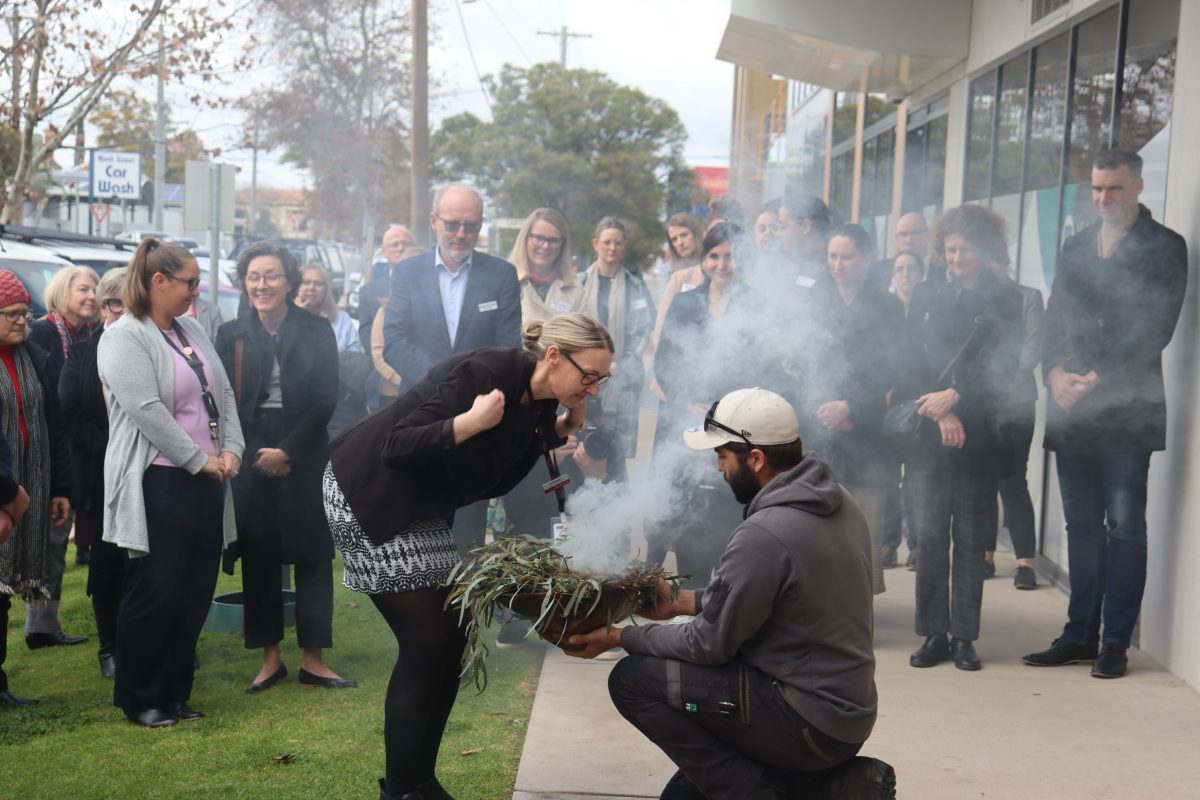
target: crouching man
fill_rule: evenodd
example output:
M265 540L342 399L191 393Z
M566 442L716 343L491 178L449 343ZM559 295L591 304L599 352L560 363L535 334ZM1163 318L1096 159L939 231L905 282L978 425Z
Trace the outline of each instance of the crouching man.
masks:
M732 532L711 584L702 592L683 590L673 600L667 583L659 583L657 603L640 612L653 621L692 615L688 624L630 626L571 637L571 643L586 646L574 654L587 659L619 646L631 654L616 664L609 678L609 692L619 712L666 753L679 768L660 796L666 800L741 800L792 796L894 798L895 773L883 762L855 757L870 734L876 718L870 542L866 518L821 459L803 454L795 410L778 394L757 388L733 391L711 408L702 428L685 432L685 442L695 450L716 449L718 467L738 501L746 505L744 522Z

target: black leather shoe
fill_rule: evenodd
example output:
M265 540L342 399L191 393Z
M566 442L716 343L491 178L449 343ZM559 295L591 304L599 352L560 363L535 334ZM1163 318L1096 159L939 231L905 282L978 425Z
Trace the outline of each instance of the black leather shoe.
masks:
M281 663L278 669L269 677L259 682L253 682L246 687L245 691L248 695L258 693L270 688L287 676L287 670L285 665Z
M981 662L974 649L972 642L952 637L950 644L950 653L956 668L967 671L975 671L981 668Z
M358 685L356 681L351 679L322 677L314 675L301 667L298 674L298 680L300 684L308 686L318 686L331 689L339 689L354 688Z
M11 706L20 707L36 705L41 701L35 699L25 698L15 695L7 690L0 692L0 706Z
M30 633L25 636L27 646L32 650L55 646L72 646L82 644L89 641L88 637L68 635L61 631L54 633Z
M202 712L189 706L184 702L181 701L170 704L167 709L168 713L181 721L188 721L197 720L205 718L205 714Z
M127 711L125 713L128 719L132 722L138 725L149 728L155 728L164 727L176 724L179 720L166 712L159 709L149 709L138 713L134 713Z
M1014 587L1020 590L1032 590L1037 588L1037 581L1035 572L1031 567L1023 566L1018 566L1014 574Z
M1097 646L1079 644L1060 637L1053 642L1050 648L1043 651L1028 654L1023 657L1024 663L1035 666L1053 667L1085 662L1090 662L1095 660L1097 656Z
M436 778L435 778L419 786L420 796L426 800L454 800Z
M788 773L784 780L788 792L787 797L822 798L853 798L857 800L896 800L896 776L894 768L885 762L871 757L857 756L842 764L826 770L815 772L798 772Z
M1091 669L1091 673L1093 677L1109 679L1123 677L1127 672L1127 659L1126 648L1115 644L1104 644Z
M115 678L116 669L115 664L115 657L111 654L101 654L98 656L99 662L99 669L102 677L111 679Z
M996 573L996 567L994 561L990 561L985 559L984 562L983 576L985 580L994 577Z
M928 636L922 646L912 653L910 657L910 666L924 668L932 667L946 660L950 654L948 641L945 633L932 636Z
M386 780L383 778L378 779L379 791L379 800L429 800L436 795L426 795L420 787L412 792L407 792L402 795L389 794L386 790Z

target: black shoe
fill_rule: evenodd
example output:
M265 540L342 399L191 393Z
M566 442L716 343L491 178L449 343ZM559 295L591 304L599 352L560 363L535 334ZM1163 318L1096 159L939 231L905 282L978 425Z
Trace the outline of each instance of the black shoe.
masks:
M386 778L378 778L379 792L379 800L433 800L439 796L435 795L426 795L421 787L411 792L407 792L402 795L389 794L386 790Z
M114 679L116 674L115 657L110 653L100 653L98 657L100 674L105 678Z
M1023 658L1024 663L1034 666L1053 667L1085 662L1090 662L1096 660L1098 648L1094 645L1079 644L1061 637L1053 641L1051 647L1043 651L1027 654Z
M55 646L73 646L89 642L88 636L70 636L61 631L54 633L30 633L25 636L27 646L32 650Z
M981 668L981 662L973 647L972 642L952 637L950 643L950 652L956 668L967 671L975 671Z
M1020 590L1032 590L1037 588L1037 582L1036 575L1032 567L1024 566L1018 566L1014 574L1014 587Z
M287 676L286 666L281 663L278 669L271 675L267 678L259 682L253 682L246 687L245 691L248 695L258 693L270 688Z
M169 714L181 721L189 721L206 718L204 713L187 705L186 702L181 701L170 704L167 710Z
M125 713L128 719L132 722L143 727L154 728L164 727L176 724L179 720L175 717L159 709L150 709L137 713L126 711Z
M883 546L881 554L881 564L882 568L887 569L893 568L897 566L897 556L895 548L888 546Z
M984 561L984 567L983 576L985 580L994 577L996 573L996 567L994 562L986 559Z
M704 794L700 792L681 770L677 770L660 794L660 800L706 800Z
M917 571L917 551L910 551L906 560L906 569L909 571Z
M82 552L77 552L77 554L74 561L76 566L86 566L90 564L90 555L88 551L84 551Z
M910 657L910 665L914 667L923 668L933 667L950 657L950 647L945 633L927 637L921 647L914 651Z
M15 695L8 690L0 691L0 706L11 706L20 707L36 705L41 701L35 699L25 698Z
M817 772L789 772L783 779L787 788L787 797L824 798L853 798L857 800L896 800L896 777L894 769L887 763L871 757L857 756L838 766Z
M299 671L298 676L298 680L300 684L310 686L318 686L331 689L339 689L354 688L358 685L356 681L351 679L323 677L314 675L302 667Z
M1104 644L1091 669L1091 673L1093 677L1110 679L1125 676L1127 669L1127 661L1126 648L1115 644Z

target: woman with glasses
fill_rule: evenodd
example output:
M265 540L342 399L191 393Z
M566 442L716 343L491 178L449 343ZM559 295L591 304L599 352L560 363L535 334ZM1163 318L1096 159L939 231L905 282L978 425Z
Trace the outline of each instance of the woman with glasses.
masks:
M583 289L575 309L599 320L612 335L616 357L613 378L592 404L598 421L621 437L624 453L631 458L636 455L640 404L644 378L643 358L650 344L656 312L654 302L643 280L623 264L627 245L625 225L615 217L605 217L597 224L592 244L598 258L583 275Z
M524 348L485 348L455 355L436 365L393 403L346 431L332 442L323 485L326 515L345 565L344 585L368 595L393 631L400 649L385 698L384 725L387 774L380 782L380 798L417 798L443 800L450 797L433 775L438 749L458 688L464 639L457 612L444 608L448 590L442 586L460 557L449 525L456 509L507 493L556 448L585 424L587 402L611 374L614 346L607 332L595 319L574 312L524 326Z
M581 294L580 284L572 266L567 222L561 213L551 208L538 208L531 213L523 223L508 259L516 268L521 290L522 322L527 324L536 320L547 320L554 316L570 312L578 301Z
M334 300L328 272L320 265L308 264L300 268L301 282L294 301L297 306L329 322L335 335L338 355L338 381L336 406L328 426L328 433L331 438L368 414L367 382L373 371L372 359L364 350L358 327L347 312L338 308Z
M648 533L647 561L661 564L669 547L675 549L678 573L691 576L689 586L706 586L730 532L741 521L741 508L708 464L689 457L682 441L682 431L701 424L713 401L735 388L760 384L764 376L750 366L751 359L713 358L715 352L728 353L741 342L747 354L753 351L746 324L749 314L740 252L735 252L735 239L740 231L729 223L716 223L703 238L701 266L705 276L700 288L675 296L666 318L654 364L655 376L668 399L661 406L655 434L653 462L656 473L669 475L686 499L676 516L668 517Z
M14 273L0 269L0 399L4 437L13 450L13 478L28 492L30 508L0 548L0 646L0 705L27 705L37 702L11 695L3 668L6 655L7 620L12 596L19 596L29 604L50 602L54 585L61 587L61 569L55 569L52 563L59 544L51 536L53 526L65 526L70 510L70 473L66 431L59 414L57 387L51 380L48 353L28 343L31 297Z
M243 443L233 391L214 348L195 319L184 315L199 290L200 270L192 253L177 245L149 237L142 241L129 265L123 291L125 313L106 330L98 346L98 371L109 412L109 440L104 461L103 538L126 552L122 599L117 614L115 703L135 725L161 727L205 716L188 704L194 680L195 648L214 593L222 550L236 539L230 480L240 469Z
M262 666L245 690L251 695L268 689L288 675L279 647L284 635L282 572L290 564L295 577L296 637L303 654L298 675L300 684L338 689L356 687L356 682L341 678L324 663L322 650L332 647L333 547L321 497L321 477L328 459L327 427L336 405L338 380L337 342L328 321L294 304L303 276L292 252L282 245L262 241L249 247L238 257L237 270L248 301L240 317L218 330L217 350L234 386L246 447L246 467L234 482L244 602L244 642L246 649L262 649Z
M93 543L87 583L97 629L99 669L102 676L112 678L115 674L116 627L125 557L120 548L110 542L103 541L104 461L109 435L109 420L97 364L98 348L104 332L124 314L124 303L121 297L128 270L122 267L108 270L101 278L96 292L99 303L101 325L91 337L70 347L58 386L62 416L68 429L73 476L71 501L75 517L76 541L83 534Z

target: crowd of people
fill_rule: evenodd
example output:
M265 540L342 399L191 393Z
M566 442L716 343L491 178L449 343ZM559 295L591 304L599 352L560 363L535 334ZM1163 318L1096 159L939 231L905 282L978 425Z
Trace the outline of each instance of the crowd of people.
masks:
M63 632L57 613L70 529L89 572L102 675L115 678L114 703L135 723L156 728L205 716L189 705L198 639L221 566L241 559L245 647L262 652L262 667L244 690L257 694L284 680L283 569L294 571L300 683L339 689L357 685L331 669L333 558L341 553L346 587L368 595L400 645L385 701L383 799L448 798L433 772L441 736L456 696L464 635L442 584L467 547L484 539L489 509L501 497L508 531L546 537L564 505L555 485L561 468L587 481L628 480L625 463L645 448L665 510L646 522L644 559L662 564L671 552L691 591L667 609L698 616L687 641L653 633L594 639L590 655L613 646L700 663L739 662L769 627L768 651L811 652L850 675L815 686L792 668L771 676L798 693L794 704L821 740L795 769L822 769L852 758L869 734L875 713L870 607L907 536L907 565L916 571L915 666L978 670L984 580L993 574L1000 504L1016 557L1015 588L1036 588L1036 533L1025 472L1033 441L1039 370L1049 388L1046 447L1055 450L1070 544L1071 602L1064 634L1025 662L1045 667L1092 660L1096 677L1122 676L1145 581L1145 492L1150 453L1166 446L1160 354L1173 333L1186 281L1185 245L1139 205L1141 160L1112 149L1095 156L1092 191L1100 220L1066 241L1049 300L1014 280L1003 218L979 204L946 209L932 221L913 210L899 217L887 259L860 225L840 222L816 196L786 197L749 218L734 200L714 203L708 218L671 215L662 266L648 271L628 261L626 224L607 216L595 224L591 264L575 261L566 217L551 207L529 213L506 260L475 249L484 221L483 198L463 183L439 188L429 218L435 246L421 251L404 225L384 232L381 263L360 290L357 323L335 304L328 275L272 242L250 246L236 264L245 299L238 318L207 330L197 299L200 269L186 249L145 239L126 270L63 269L47 288L47 318L29 322L30 298L13 273L0 273L0 396L14 492L0 469L0 605L5 620L13 595L26 599L28 646L76 645L87 639ZM735 547L752 517L779 539L794 525L843 533L846 545L783 544L778 558L828 559L845 601L826 609L854 641L830 641L819 621L778 629L758 611L726 625L717 619L725 602L768 604L774 566ZM692 753L675 781L714 797L775 796L757 767L713 771ZM688 736L657 721L632 666L612 688L620 710L649 735ZM0 642L0 703L34 703L9 692ZM737 581L756 573L767 582L746 600ZM638 430L650 405L658 407L653 437ZM689 453L717 448L719 472ZM798 578L778 575L780 593Z

